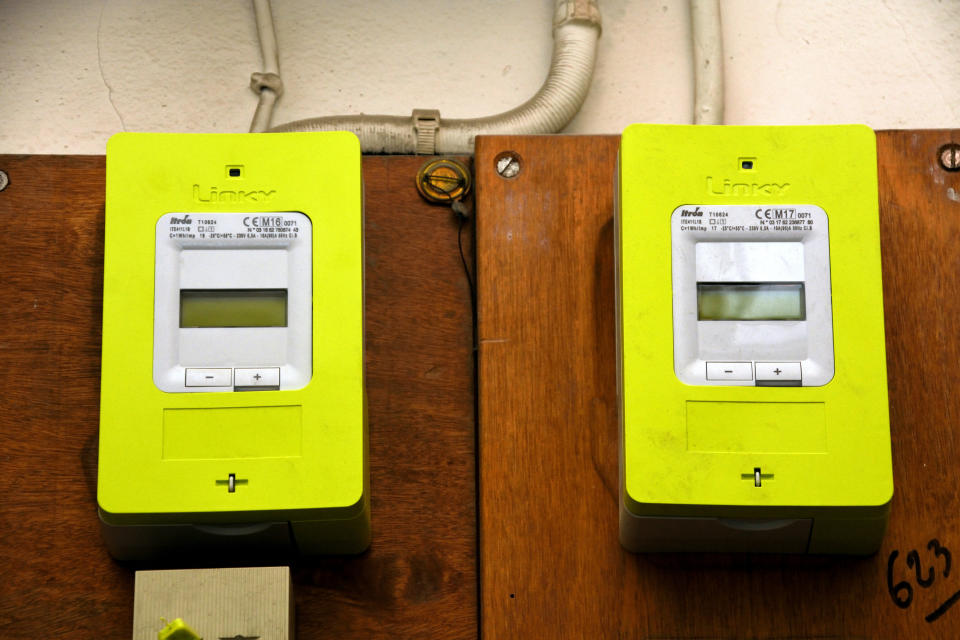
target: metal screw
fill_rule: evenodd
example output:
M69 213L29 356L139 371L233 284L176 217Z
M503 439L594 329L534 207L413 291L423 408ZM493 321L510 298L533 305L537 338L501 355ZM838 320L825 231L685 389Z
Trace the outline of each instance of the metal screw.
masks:
M505 178L513 178L519 174L520 170L520 159L511 153L505 153L496 160L496 168L499 175Z
M960 170L960 144L950 142L941 148L939 154L940 165L947 171L956 171Z
M8 186L9 182L9 178L6 172L0 169L0 191L4 190Z

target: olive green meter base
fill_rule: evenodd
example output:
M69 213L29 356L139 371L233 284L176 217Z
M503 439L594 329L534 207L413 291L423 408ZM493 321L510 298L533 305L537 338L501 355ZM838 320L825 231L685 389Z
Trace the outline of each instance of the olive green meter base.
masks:
M119 134L109 140L107 158L101 402L97 496L104 540L117 559L177 561L186 557L247 559L362 552L370 541L366 411L363 372L363 279L361 155L358 140L350 133L270 134Z
M622 135L618 169L617 256L618 381L620 404L620 540L631 551L732 551L869 554L880 547L893 490L885 362L875 135L863 126L747 127L632 125Z

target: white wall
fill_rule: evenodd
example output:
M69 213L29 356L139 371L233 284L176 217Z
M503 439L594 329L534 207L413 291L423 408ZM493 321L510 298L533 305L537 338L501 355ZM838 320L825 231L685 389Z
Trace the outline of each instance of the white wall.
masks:
M0 0L0 153L103 153L107 137L120 130L246 132L257 100L248 87L249 76L261 63L250 1L245 0ZM314 116L357 113L409 114L413 108L438 108L445 117L474 117L508 109L532 96L544 78L550 60L552 0L340 0L272 0L286 91L277 108L273 123ZM764 124L862 122L877 128L957 127L960 116L960 0L723 0L727 123ZM687 123L691 118L692 86L688 1L600 0L604 24L593 87L581 112L566 130L570 133L615 133L632 121Z

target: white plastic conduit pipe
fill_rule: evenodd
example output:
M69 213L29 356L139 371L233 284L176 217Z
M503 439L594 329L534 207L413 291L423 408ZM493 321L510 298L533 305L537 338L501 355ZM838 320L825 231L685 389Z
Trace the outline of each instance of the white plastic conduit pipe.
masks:
M273 127L270 132L349 130L359 137L363 152L386 154L473 154L475 136L491 134L540 134L557 132L563 129L579 110L589 90L595 61L597 43L601 30L601 20L597 0L556 0L554 23L554 45L551 66L545 82L532 98L512 110L492 116L470 119L444 119L434 110L414 110L412 117L371 115L335 116L306 119Z
M722 36L720 6L719 0L690 0L693 47L695 88L694 95L694 124L723 124L724 114L724 92Z

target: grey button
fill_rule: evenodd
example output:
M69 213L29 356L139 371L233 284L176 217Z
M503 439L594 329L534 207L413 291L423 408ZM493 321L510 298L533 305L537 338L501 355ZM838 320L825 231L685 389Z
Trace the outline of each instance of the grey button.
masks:
M185 378L185 386L190 387L212 387L231 386L231 378L232 370L228 368L187 368Z
M706 378L709 380L731 380L748 381L753 379L753 374L752 363L748 362L706 362L707 372Z
M277 387L280 383L280 368L239 368L235 370L235 378L234 385L238 387Z
M790 380L792 381L801 380L801 366L800 362L756 362L756 380L763 381Z

